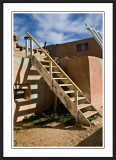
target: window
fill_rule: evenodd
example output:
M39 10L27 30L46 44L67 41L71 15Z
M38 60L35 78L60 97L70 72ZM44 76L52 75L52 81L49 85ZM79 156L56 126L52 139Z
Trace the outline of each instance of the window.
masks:
M77 47L77 52L86 51L88 50L88 43L84 43L82 44L78 44Z

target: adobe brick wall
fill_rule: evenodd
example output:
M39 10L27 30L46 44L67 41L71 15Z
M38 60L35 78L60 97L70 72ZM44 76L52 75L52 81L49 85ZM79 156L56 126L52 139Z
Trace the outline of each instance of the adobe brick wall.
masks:
M85 39L77 41L67 43L61 44L56 44L55 47L51 45L52 46L47 46L47 48L50 52L50 55L53 57L66 57L66 56L70 58L74 57L87 56L94 56L100 58L101 58L102 54L101 56L102 50L94 38L87 38L89 39ZM84 43L88 43L88 51L77 52L77 46L78 44L82 44ZM51 47L54 47L54 50L51 50Z
M52 57L56 57L56 45L50 45L45 47L47 48L45 49L49 50L50 56Z

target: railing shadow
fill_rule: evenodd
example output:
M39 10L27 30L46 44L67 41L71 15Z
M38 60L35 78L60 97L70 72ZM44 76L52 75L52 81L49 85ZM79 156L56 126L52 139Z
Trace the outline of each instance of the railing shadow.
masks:
M87 130L86 126L80 125L79 126L75 125L64 125L66 124L58 121L59 119L60 118L55 118L55 121L54 119L48 120L48 119L43 122L41 121L42 123L39 122L34 125L32 122L32 120L29 122L20 122L16 124L15 125L15 130L21 130L25 130L33 128L47 128L45 129L49 128L53 129L68 130L66 131L72 130L76 131L76 130L80 131ZM53 123L52 122L56 124L54 125L50 124ZM18 129L17 128L18 126Z

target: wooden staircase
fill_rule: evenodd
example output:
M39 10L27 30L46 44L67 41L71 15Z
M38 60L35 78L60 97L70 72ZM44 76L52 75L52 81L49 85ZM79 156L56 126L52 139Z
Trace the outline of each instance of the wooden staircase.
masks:
M88 125L90 125L90 117L92 116L96 116L101 117L101 115L99 113L90 102L84 95L80 89L77 86L68 76L60 67L51 57L47 51L42 48L32 36L27 31L27 33L30 37L30 44L31 56L30 54L31 62L32 64L50 87L50 88L56 95L61 101L69 111L78 123L82 123ZM42 54L35 54L33 55L32 41L34 41L39 47L42 51Z

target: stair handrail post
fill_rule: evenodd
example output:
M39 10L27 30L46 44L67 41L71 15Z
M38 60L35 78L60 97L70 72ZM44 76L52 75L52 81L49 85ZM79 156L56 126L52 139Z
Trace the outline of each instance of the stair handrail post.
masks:
M75 121L79 122L79 117L78 104L78 91L79 90L75 89L75 106L77 113L77 120Z
M33 53L33 41L31 37L30 38L30 55L32 59Z

